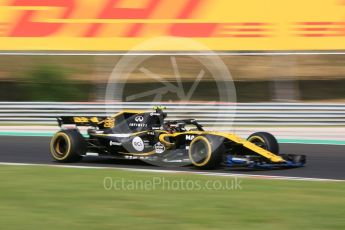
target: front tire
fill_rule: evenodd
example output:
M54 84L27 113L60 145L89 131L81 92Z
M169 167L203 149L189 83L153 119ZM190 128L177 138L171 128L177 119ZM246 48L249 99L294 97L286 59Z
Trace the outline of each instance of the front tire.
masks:
M201 169L213 169L220 165L224 151L223 138L215 136L208 135L204 136L198 136L194 138L190 145L188 155L189 153L189 158L194 166Z
M279 145L277 140L272 134L265 132L257 132L252 134L246 139L250 142L256 145L273 153L278 155L279 153Z
M56 133L53 137L50 143L50 151L53 158L55 160L59 162L70 162L68 163L80 161L82 157L82 155L85 155L87 150L87 145L85 140L81 134L76 130L64 130Z

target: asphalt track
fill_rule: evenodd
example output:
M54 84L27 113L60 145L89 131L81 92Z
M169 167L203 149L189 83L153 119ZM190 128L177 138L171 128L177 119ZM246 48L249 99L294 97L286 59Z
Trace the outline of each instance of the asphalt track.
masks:
M222 169L211 172L221 172L262 175L277 176L300 177L331 179L336 179L345 180L345 146L343 145L289 144L280 144L282 153L299 153L307 155L307 167L291 169L267 170L244 170ZM49 137L26 137L0 136L0 162L21 163L56 164L60 164L53 161L49 152ZM102 166L118 168L130 168L176 170L182 170L189 171L194 169L191 167L185 167L181 168L167 167L166 168L149 165L143 162L126 160L119 160L95 157L84 157L81 162L70 165Z

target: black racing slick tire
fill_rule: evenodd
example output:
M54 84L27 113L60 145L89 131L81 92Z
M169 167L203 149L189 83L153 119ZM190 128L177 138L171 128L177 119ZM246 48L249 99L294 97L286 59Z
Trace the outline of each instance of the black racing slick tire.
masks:
M87 150L87 145L85 140L81 134L76 130L64 130L56 133L51 140L50 145L50 151L53 158L55 160L59 162L66 162L70 163L80 161L82 157L82 155L85 155Z
M273 153L278 155L279 153L279 145L277 140L272 134L265 132L257 132L252 134L246 139L250 142L256 145Z
M189 150L189 158L192 163L196 168L205 169L213 169L219 166L221 162L224 151L223 138L217 136L207 135L205 136L198 136L194 138L190 145Z

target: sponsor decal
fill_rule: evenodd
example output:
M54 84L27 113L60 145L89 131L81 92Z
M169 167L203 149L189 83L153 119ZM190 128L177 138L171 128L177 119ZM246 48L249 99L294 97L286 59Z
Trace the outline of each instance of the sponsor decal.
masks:
M147 124L141 122L145 121L144 120L144 117L142 116L136 116L134 119L136 123L129 123L129 126L132 127L147 127Z
M120 142L110 141L109 144L111 146L121 146L122 144Z
M108 118L104 120L104 126L103 124L104 128L113 128L115 124L114 122L114 118Z
M136 116L135 119L136 122L143 122L144 118L143 116Z
M161 142L157 142L154 146L155 150L155 152L159 154L164 152L165 151L165 147Z
M124 158L129 159L137 159L137 157L135 156L129 155L125 155Z
M143 138L137 137L135 137L132 141L132 145L135 150L139 151L143 151L144 149L144 143L142 139Z
M264 7L261 0L240 1L230 0L148 0L142 1L124 0L9 0L0 2L0 50L126 50L130 49L154 35L158 37L167 37L190 38L204 43L213 50L319 50L344 49L344 16L345 2L341 0L337 1L318 0L310 1L291 0L284 2L284 9L274 0L264 1L272 7ZM183 48L179 45L158 46L153 50L190 50L190 46ZM323 9L322 18L318 12Z
M144 160L149 158L145 156L137 156L127 155L123 157L126 159L131 159L132 160L137 159Z
M89 119L85 117L73 117L74 122L77 123L84 123L89 122Z
M196 137L193 135L186 135L186 138L184 139L191 141Z
M139 123L130 123L129 126L132 127L147 127L147 124Z
M89 119L91 120L90 121L94 123L98 123L99 121L97 117L93 117Z

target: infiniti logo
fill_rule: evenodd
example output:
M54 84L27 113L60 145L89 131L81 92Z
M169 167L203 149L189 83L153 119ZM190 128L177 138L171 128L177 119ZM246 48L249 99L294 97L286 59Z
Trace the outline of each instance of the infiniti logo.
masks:
M136 122L143 122L144 118L143 116L136 116L135 119Z

